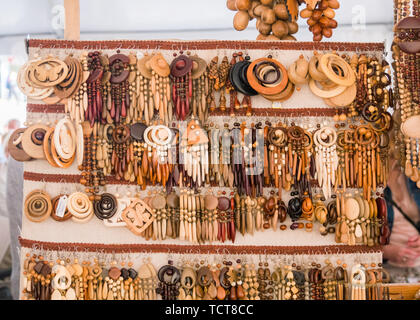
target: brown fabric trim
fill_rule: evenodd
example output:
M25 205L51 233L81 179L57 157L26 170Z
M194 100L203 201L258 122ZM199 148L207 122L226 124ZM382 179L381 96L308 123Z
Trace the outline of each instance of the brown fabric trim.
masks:
M333 108L265 108L253 108L252 112L252 116L267 116L276 117L274 116L293 117L307 116L314 117L331 117L336 114L337 110ZM44 113L65 113L65 106L62 104L27 104L27 112ZM229 117L230 115L229 110L225 111L221 111L219 108L214 111L210 113L210 116L224 116ZM246 116L246 108L242 108L235 111L235 116Z
M247 254L302 254L323 255L361 253L381 253L383 248L380 246L371 247L365 246L344 246L339 245L325 246L245 246L223 245L183 245L161 244L109 244L87 243L64 243L39 241L26 239L19 237L19 241L22 247L28 248L49 250L78 251L80 250L92 252L98 251L110 253L144 252L147 253L172 253L207 254L236 254L240 255Z
M298 42L276 41L242 41L220 40L185 41L153 40L117 40L95 41L78 41L47 39L30 39L28 42L30 48L37 48L41 49L45 48L93 50L124 49L170 50L174 51L187 50L233 49L240 50L262 49L279 50L312 50L357 51L384 51L384 43L360 43L338 42Z
M80 179L82 178L82 175L70 174L59 174L39 173L24 171L24 180L31 181L45 182L60 183L80 183ZM113 176L106 176L106 183L109 184L132 185L137 185L137 182L131 182L124 180L118 180Z
M24 171L24 180L27 181L43 182L58 183L80 183L80 179L82 178L82 175L70 174L59 174L39 173ZM132 182L124 180L118 180L113 176L106 176L105 178L106 184L123 185L137 185L136 181ZM311 184L314 186L318 186L318 180L311 180ZM210 187L217 187L219 186L215 181ZM147 182L146 186L157 186ZM274 189L274 187L264 187L264 189ZM174 188L179 188L175 186Z
M317 117L330 117L334 116L337 112L337 110L333 108L278 108L252 108L252 116L269 116L298 117L304 116ZM221 111L219 108L214 111L209 113L210 116L230 116L230 111ZM246 108L242 108L235 111L234 116L246 116Z
M65 106L62 104L32 104L28 103L26 109L27 112L42 113L64 113L65 111Z
M55 174L39 173L29 172L25 171L23 176L24 180L31 181L53 182L54 183L79 183L82 177L81 175L69 174Z

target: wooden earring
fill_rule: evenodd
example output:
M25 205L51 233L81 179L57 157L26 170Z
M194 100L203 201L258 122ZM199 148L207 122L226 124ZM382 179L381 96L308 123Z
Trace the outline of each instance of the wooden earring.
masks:
M51 215L52 209L52 205L50 196L45 192L41 190L34 190L26 196L24 204L24 211L25 215L30 221L35 222L41 222L47 219Z

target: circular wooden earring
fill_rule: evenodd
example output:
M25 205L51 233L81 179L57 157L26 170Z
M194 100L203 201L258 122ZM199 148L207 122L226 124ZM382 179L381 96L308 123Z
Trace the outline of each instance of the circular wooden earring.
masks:
M8 143L8 151L11 156L17 161L28 161L32 159L25 151L22 146L22 136L26 129L24 128L20 128L16 130L15 130L10 137Z
M27 154L33 158L38 159L45 159L45 156L43 148L43 142L45 135L49 128L47 126L40 124L35 125L31 126L26 129L22 136L22 147Z
M324 54L321 58L319 62L320 67L322 71L327 77L329 79L338 85L347 87L353 84L356 80L355 73L348 63L342 58L334 54ZM342 76L338 75L334 70L333 66L335 66L344 73Z
M41 222L47 219L51 215L52 209L52 205L50 197L47 193L41 190L34 190L26 196L24 204L24 211L25 215L30 221L35 222Z
M105 193L101 195L99 200L94 202L94 212L97 217L101 220L111 219L110 218L116 213L118 206L117 200L114 195L113 195L109 193Z
M89 198L86 194L79 192L74 192L69 196L68 200L67 207L69 211L72 215L72 221L83 223L88 221L92 218L93 214L93 205Z

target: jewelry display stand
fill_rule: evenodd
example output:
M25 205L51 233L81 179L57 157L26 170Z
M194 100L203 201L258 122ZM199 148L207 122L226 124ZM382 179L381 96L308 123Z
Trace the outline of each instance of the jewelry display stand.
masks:
M83 224L72 221L58 222L50 218L40 223L33 223L23 214L21 239L22 249L22 267L27 253L38 252L47 256L79 257L79 260L107 253L122 259L130 259L136 268L148 256L155 265L164 265L169 257L179 255L180 259L207 259L211 262L217 256L241 257L252 261L273 260L280 255L288 262L302 263L309 258L319 261L339 259L351 266L358 263L377 264L382 262L382 251L380 246L344 245L335 243L333 233L322 237L317 231L307 232L303 230L268 230L245 236L238 234L234 244L215 242L211 244L197 245L176 239L152 240L147 241L131 232L126 228L108 228L98 219L94 218ZM241 51L250 56L256 58L270 55L288 67L301 55L310 58L314 51L325 53L335 51L340 54L366 53L381 60L385 51L382 43L333 43L233 41L84 41L58 40L35 40L29 40L29 61L36 56L44 57L51 55L63 59L70 54L77 58L84 52L99 50L110 56L118 50L124 54L135 53L139 58L146 53L160 52L169 62L174 52L184 50L198 55L209 63L214 56L231 56L234 52ZM252 123L270 121L274 122L281 121L287 124L294 123L302 127L314 126L318 123L334 126L335 109L327 106L322 99L313 95L307 85L303 87L288 100L281 103L271 102L261 97L252 98L253 108L251 117L245 116L245 110L241 110L232 117L227 113L211 113L206 123L222 126L226 123L241 122ZM33 160L24 163L24 199L32 191L38 189L44 190L53 197L63 193L70 193L84 190L79 183L81 176L76 163L65 169L52 167L44 160ZM64 118L64 104L43 104L29 98L27 106L27 121L34 123L38 121L51 122ZM139 193L145 197L151 191L163 188L148 186L143 192L134 184L111 177L106 178L105 192L122 195ZM200 189L202 193L225 191L230 192L230 188L204 187ZM287 192L283 192L283 200L288 201L290 197ZM264 194L268 194L273 188L264 188ZM22 278L22 290L25 285Z

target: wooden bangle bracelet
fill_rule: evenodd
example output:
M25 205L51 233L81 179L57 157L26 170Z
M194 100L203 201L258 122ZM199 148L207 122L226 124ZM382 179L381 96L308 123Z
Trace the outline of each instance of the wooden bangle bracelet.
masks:
M355 141L357 144L364 145L368 145L372 143L375 138L375 135L373 134L373 130L369 127L365 125L361 125L355 130L354 135ZM363 140L362 137L364 137L368 140Z
M31 126L26 129L22 136L22 147L29 156L36 159L45 159L45 154L44 154L42 141L44 138L45 134L49 127L41 124L37 124L32 126ZM39 133L40 137L36 139L40 139L41 143L35 143L34 139ZM42 134L42 139L41 137Z
M277 66L270 62L269 62L264 61L257 64L254 69L254 74L258 81L268 87L276 86L281 78L282 75L279 68L277 68ZM273 73L271 72L276 72L276 77L272 80L267 80L265 76L268 74Z
M357 93L357 88L356 83L353 83L352 85L348 87L340 94L334 97L328 98L328 102L332 104L337 107L344 107L348 106L353 103L356 97Z
M347 87L345 86L337 86L333 89L329 90L323 90L318 87L314 79L311 79L309 83L309 86L312 92L316 95L322 98L331 98L339 95L345 91Z
M353 84L356 80L355 74L353 70L349 64L342 58L334 54L326 54L321 57L319 64L322 71L327 77L329 79L338 85L347 87ZM339 76L333 69L333 65L337 66L343 71L343 75Z
M261 58L256 60L251 63L247 70L247 79L251 87L255 90L262 94L267 95L274 95L279 93L283 91L286 87L288 83L288 78L286 69L281 63L276 60L268 58ZM256 65L264 61L275 66L280 69L281 73L281 80L276 86L272 87L268 87L263 85L259 83L258 79L254 76L254 69Z

